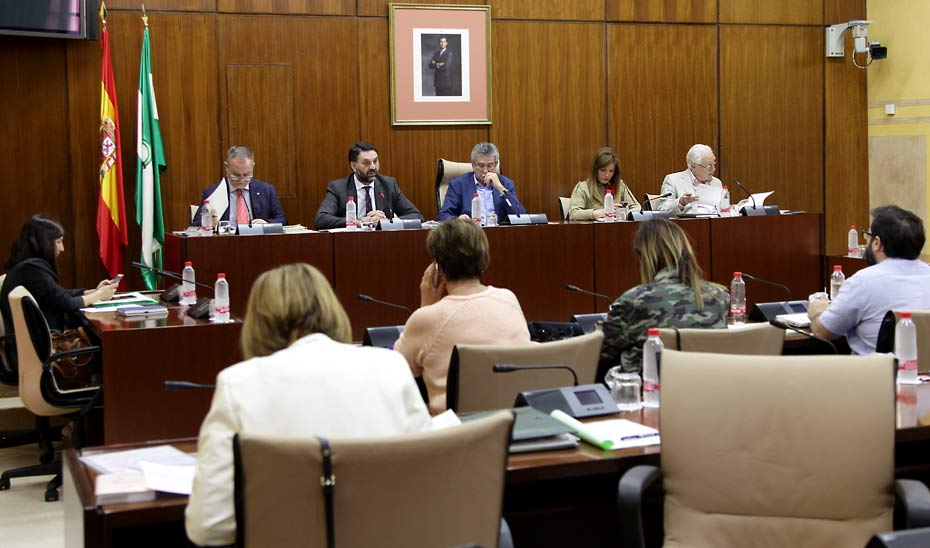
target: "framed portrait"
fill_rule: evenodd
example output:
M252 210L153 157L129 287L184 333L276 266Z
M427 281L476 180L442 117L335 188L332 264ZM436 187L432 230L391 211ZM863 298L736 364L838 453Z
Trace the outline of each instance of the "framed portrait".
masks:
M390 8L391 87L392 125L444 125L491 124L491 95L490 6L468 5L392 4Z

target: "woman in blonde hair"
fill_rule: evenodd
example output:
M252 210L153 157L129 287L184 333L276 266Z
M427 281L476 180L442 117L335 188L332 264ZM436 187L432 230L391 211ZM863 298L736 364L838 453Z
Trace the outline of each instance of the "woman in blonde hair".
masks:
M241 337L244 361L220 371L212 404L199 433L196 475L185 518L188 537L197 545L222 545L234 543L236 530L233 500L233 470L232 437L238 432L288 436L368 437L422 431L428 428L430 417L405 360L398 354L385 349L352 346L350 322L325 277L315 268L304 263L281 266L261 275L252 287Z
M642 350L649 328L657 327L700 328L725 328L729 299L728 292L721 286L704 280L687 236L678 225L665 219L656 218L642 222L634 238L633 247L639 257L641 284L627 291L614 302L603 326L605 335L598 373L601 380L609 367L620 364L625 372L642 372Z
M609 147L599 149L593 161L591 172L587 179L578 183L572 192L569 210L569 220L574 221L595 220L604 216L604 196L609 188L613 193L615 203L618 207L623 202L627 202L630 211L641 211L640 204L620 176L620 166L617 157Z

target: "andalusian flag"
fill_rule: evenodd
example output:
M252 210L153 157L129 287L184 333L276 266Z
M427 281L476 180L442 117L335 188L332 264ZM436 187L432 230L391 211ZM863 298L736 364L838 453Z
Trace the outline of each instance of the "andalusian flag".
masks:
M141 55L138 100L137 135L137 156L136 219L141 228L142 238L141 262L148 266L161 268L161 249L164 243L165 236L160 187L160 172L167 167L160 130L151 69L149 37L147 23L144 33ZM153 271L142 269L142 275L148 289L156 289L156 275Z
M125 211L121 155L122 155L115 84L111 60L108 34L105 17L105 6L101 4L102 30L102 87L99 130L100 138L100 188L96 226L100 242L99 254L111 278L122 272L124 263L124 249L128 244L128 234Z

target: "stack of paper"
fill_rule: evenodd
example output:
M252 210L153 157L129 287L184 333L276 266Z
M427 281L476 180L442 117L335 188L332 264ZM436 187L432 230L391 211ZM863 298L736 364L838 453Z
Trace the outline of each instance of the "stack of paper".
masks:
M778 321L793 327L809 327L811 323L807 312L802 313L784 314L776 315L775 319Z
M81 456L81 460L87 465L101 473L97 478L96 491L98 504L105 504L153 500L156 492L162 492L189 495L191 491L196 461L195 457L168 445L161 445L147 448L123 451L87 452Z
M297 224L293 225L285 225L283 228L283 232L286 234L313 233L314 231L309 229L301 224Z
M95 483L95 494L98 505L103 505L120 503L145 502L154 500L157 492L147 487L144 476L141 472L129 471L122 471L113 473L97 475Z

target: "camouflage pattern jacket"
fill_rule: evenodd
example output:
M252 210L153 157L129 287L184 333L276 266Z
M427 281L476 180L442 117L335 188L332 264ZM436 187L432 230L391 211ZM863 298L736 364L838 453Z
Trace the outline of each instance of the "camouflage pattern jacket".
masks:
M605 335L598 372L598 380L602 380L607 370L616 365L622 365L623 371L642 373L642 351L647 335L647 330L652 327L667 328L725 328L729 303L729 294L723 287L705 281L702 293L704 304L703 310L699 309L692 288L682 284L677 274L669 269L662 269L651 283L637 286L627 291L614 302L603 326Z

